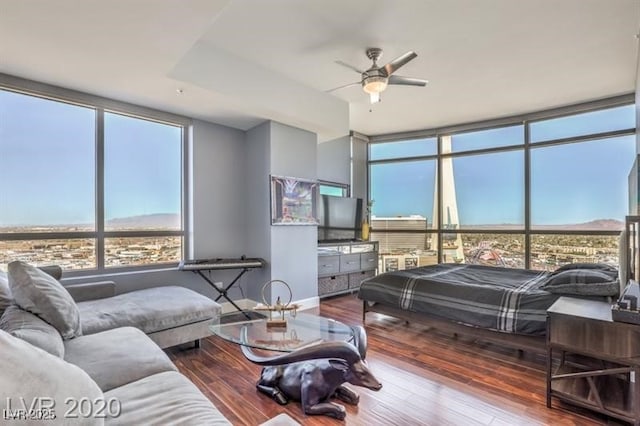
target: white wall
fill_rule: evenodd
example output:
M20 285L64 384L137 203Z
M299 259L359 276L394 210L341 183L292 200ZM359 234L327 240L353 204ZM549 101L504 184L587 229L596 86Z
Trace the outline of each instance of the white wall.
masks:
M317 226L271 226L271 279L281 279L288 283L292 289L294 300L301 300L317 296ZM271 174L313 180L317 180L317 136L313 133L271 121ZM285 302L289 295L281 288L275 287L271 295L273 303L278 296L285 297Z
M246 219L246 169L245 133L241 131L202 121L194 121L192 142L190 146L192 178L191 182L192 216L192 227L190 231L192 251L188 254L189 258L197 259L217 257L235 257L245 254L244 236Z
M362 198L366 202L368 193L367 178L367 142L357 137L346 136L344 137L325 142L319 144L317 149L318 153L318 179L323 180L351 185L351 197Z
M317 165L318 179L333 182L351 185L351 166L350 162L351 150L351 139L348 135L337 139L320 143L317 148Z
M266 122L253 128L246 132L246 143L245 147L246 165L245 173L246 177L245 187L247 202L246 224L244 233L245 247L247 247L247 255L264 258L267 262L267 267L250 272L251 284L247 286L247 298L256 301L262 301L261 291L262 285L271 279L271 272L270 195L269 175L270 171L270 123Z
M351 191L352 197L362 198L365 204L367 202L368 192L368 178L367 157L368 146L367 142L355 136L351 138L353 157L353 172L352 193Z
M247 297L256 301L262 301L262 284L275 279L286 281L291 286L294 300L300 300L317 296L317 228L313 226L271 226L270 175L286 176L312 180L316 180L317 139L314 133L273 122L266 122L249 130L246 137L247 177L247 224L246 245L255 249L268 263L268 267L253 275L254 279L260 278L247 288ZM286 301L290 296L282 286L274 285L273 292L269 290L265 291L266 302L273 303L279 295Z

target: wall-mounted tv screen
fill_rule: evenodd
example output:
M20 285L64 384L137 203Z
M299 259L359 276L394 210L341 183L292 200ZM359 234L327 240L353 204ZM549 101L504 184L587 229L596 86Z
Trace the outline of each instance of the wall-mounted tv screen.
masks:
M361 198L350 198L325 195L319 196L318 213L318 241L325 242L335 241L356 240L360 237L361 233L362 212L363 202Z

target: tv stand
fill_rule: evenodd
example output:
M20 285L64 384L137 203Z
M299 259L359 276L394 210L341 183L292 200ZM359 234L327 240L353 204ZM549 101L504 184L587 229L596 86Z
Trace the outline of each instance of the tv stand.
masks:
M341 240L334 242L324 241L318 244L318 294L320 298L357 291L362 281L375 275L378 264L378 241Z

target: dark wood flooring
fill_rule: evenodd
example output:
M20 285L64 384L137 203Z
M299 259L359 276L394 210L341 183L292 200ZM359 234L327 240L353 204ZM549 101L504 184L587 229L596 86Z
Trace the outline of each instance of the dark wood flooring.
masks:
M545 361L543 356L518 351L441 333L423 326L413 325L381 314L368 314L366 324L369 342L367 357L371 369L384 386L379 392L351 386L361 394L358 407L346 405L347 417L343 422L326 417L305 416L298 403L292 402L283 407L254 389L261 368L252 364L243 357L238 346L217 337L204 338L200 349L175 348L168 351L179 370L192 380L234 425L257 425L283 412L305 425L500 425L596 425L609 423L607 418L554 401L554 409L548 409L545 404ZM321 301L320 314L352 325L361 324L362 306L354 294Z

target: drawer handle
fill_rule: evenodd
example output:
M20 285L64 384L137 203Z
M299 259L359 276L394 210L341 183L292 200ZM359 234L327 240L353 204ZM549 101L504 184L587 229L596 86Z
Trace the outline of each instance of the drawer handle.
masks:
M369 259L366 261L370 262L374 262L376 260L374 259Z
M350 261L346 263L349 265L354 264L357 262L353 261Z
M330 264L322 264L324 265L320 265L324 268L329 268L334 266Z

